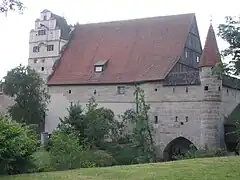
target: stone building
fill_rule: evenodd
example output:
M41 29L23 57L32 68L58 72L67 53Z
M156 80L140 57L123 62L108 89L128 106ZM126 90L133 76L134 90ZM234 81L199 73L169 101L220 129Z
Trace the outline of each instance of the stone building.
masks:
M155 130L155 141L159 151L167 160L174 151L183 151L191 142L198 148L203 147L216 148L225 147L224 136L224 120L237 106L240 101L240 87L239 80L228 76L219 77L212 73L212 68L221 60L213 27L210 25L203 51L201 44L195 14L181 14L168 16L109 22L78 25L72 33L69 42L49 79L48 84L51 99L45 125L45 131L51 133L58 123L58 118L67 115L66 108L73 102L78 102L84 106L91 96L95 97L100 106L111 108L117 116L126 110L135 106L133 93L137 83L145 92L146 100L151 106L150 116Z
M215 34L211 24L209 28L204 48L202 50L195 14L184 14L128 20L78 25L70 32L65 20L45 9L41 14L41 18L36 21L36 28L30 32L30 45L29 65L35 69L46 79L51 99L45 121L45 132L50 133L55 129L59 122L59 117L67 116L67 109L71 103L80 103L83 107L93 95L99 105L112 109L118 115L135 106L133 93L137 83L145 92L146 101L151 107L149 116L154 127L155 141L160 155L167 159L171 158L172 153L184 151L192 143L198 148L205 147L216 148L225 147L224 136L224 119L230 115L240 102L240 83L238 79L224 75L220 78L212 73L212 68L221 60L218 49Z
M37 71L42 77L47 82L47 77L51 74L55 61L60 58L60 53L65 44L67 43L71 29L64 18L57 15L48 10L44 9L40 14L40 18L36 19L35 24L35 28L30 31L29 44L29 54L28 65Z

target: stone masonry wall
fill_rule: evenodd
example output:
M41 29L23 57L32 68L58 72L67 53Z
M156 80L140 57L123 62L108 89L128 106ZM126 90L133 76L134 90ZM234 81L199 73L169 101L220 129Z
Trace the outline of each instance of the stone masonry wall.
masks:
M163 150L169 142L180 136L182 136L193 142L198 147L202 146L200 141L201 133L200 129L201 123L201 110L204 104L202 101L203 92L201 86L179 86L175 87L173 86L163 87L161 83L150 83L142 84L140 88L144 89L147 103L151 105L150 116L153 123L156 135L155 138L156 143L159 149ZM56 127L59 122L59 117L63 117L67 115L67 109L71 102L78 102L84 106L91 96L95 96L99 105L107 108L111 108L115 113L115 115L119 115L129 108L135 108L133 93L136 87L132 86L126 85L125 94L118 95L117 85L107 85L105 86L52 86L48 88L51 95L51 101L47 115L45 127L45 131L50 132L51 133ZM154 123L155 116L158 116L158 123ZM97 93L94 95L94 90Z
M224 112L224 116L226 117L230 115L231 113L240 102L240 90L230 88L226 87L223 87L222 90L222 103Z

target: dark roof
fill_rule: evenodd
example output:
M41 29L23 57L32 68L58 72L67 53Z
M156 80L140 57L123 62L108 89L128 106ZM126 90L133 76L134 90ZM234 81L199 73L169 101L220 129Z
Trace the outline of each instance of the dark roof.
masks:
M223 86L231 88L240 90L240 79L226 75L223 75L223 80L222 82Z
M66 19L60 16L53 13L51 13L51 18L57 19L56 20L56 26L60 28L61 30L61 39L68 40L69 36L69 34L71 30L68 24L67 23Z
M191 25L195 17L195 14L183 14L179 15L156 17L130 20L78 25L73 33L73 35L70 43L63 53L58 65L47 83L50 85L73 84L90 84L127 83L147 81L158 80L164 79L179 59L183 51ZM99 76L94 71L94 64L103 59L109 59L107 68Z
M41 13L52 12L47 9L44 9Z
M173 86L190 85L199 85L201 84L200 80L199 71L190 71L188 72L173 72L169 73L167 77L164 79L163 84L165 86Z
M219 50L217 44L215 33L213 28L212 25L210 25L206 39L205 44L200 60L199 67L213 67L221 60Z

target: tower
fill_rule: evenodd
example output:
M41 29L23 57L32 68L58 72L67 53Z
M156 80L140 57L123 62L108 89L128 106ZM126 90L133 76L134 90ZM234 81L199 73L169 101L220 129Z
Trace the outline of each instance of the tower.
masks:
M212 71L213 67L219 62L221 61L217 44L215 33L211 23L209 28L204 48L201 56L199 65L200 71L200 75L202 96L201 121L201 144L203 147L214 148L219 148L222 146L223 138L223 119L221 105L221 99L222 81L220 76L213 74Z
M44 9L40 14L40 18L35 20L35 28L30 31L29 44L29 54L28 65L37 71L43 79L45 81L47 81L47 77L51 74L53 66L55 62L60 56L60 52L62 47L67 43L70 31L70 28L64 18L57 15L48 10Z

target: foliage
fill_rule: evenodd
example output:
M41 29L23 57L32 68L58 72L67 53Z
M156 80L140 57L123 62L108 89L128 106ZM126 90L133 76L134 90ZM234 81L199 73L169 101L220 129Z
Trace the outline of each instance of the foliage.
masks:
M222 53L224 57L231 56L232 58L229 65L230 70L232 71L234 75L239 75L240 73L240 23L239 19L240 18L227 16L225 20L225 24L220 24L218 28L219 30L219 31L218 35L229 44L229 47L222 52Z
M37 173L21 175L14 176L10 176L2 177L2 179L7 180L73 180L117 180L155 180L239 180L240 172L239 173L240 160L240 156L232 156L230 157L204 158L171 162L161 163L156 163L136 165L126 166L120 166L101 168L95 168L79 169L68 171L61 171L45 173Z
M56 169L52 166L51 162L51 158L50 153L43 148L39 148L37 151L32 154L32 160L34 167L33 171L36 172L43 172L52 171Z
M231 71L232 73L234 69L233 69L231 65L226 63L220 62L219 62L213 67L212 72L212 74L218 75L221 79L223 75L231 75Z
M88 154L91 155L91 159L92 163L96 164L94 165L98 167L110 166L114 164L115 163L115 159L107 152L103 150L97 150L93 151L89 151ZM90 160L90 157L89 158Z
M150 106L146 104L144 95L144 91L139 87L137 85L135 92L134 92L136 103L136 110L131 109L126 111L123 116L123 120L126 121L130 122L133 126L133 131L130 140L132 144L132 147L136 148L138 150L137 155L137 161L141 163L142 162L156 161L156 157L154 144L153 139L153 128L151 123L149 119L148 112L150 108Z
M121 129L121 123L120 123L114 119L114 114L112 110L101 107L98 107L97 103L95 102L94 98L91 98L86 106L85 112L79 104L71 104L68 110L69 115L63 119L60 119L60 123L58 129L67 133L73 132L79 139L79 143L84 147L94 148L98 148L102 146L107 138L114 140L117 138L119 133Z
M25 8L22 2L23 1L17 0L1 0L0 3L0 12L4 12L7 13L9 11L15 11L16 9L17 7L17 9L20 13L23 12L24 8Z
M99 166L100 167L105 166L109 166L114 164L114 158L108 153L106 151L100 150L83 149L83 147L79 144L78 137L72 133L70 133L66 134L66 132L60 131L55 131L52 136L50 141L49 154L50 152L51 169L62 170L72 169L77 168L82 168ZM48 167L50 166L46 166L44 167Z
M175 154L174 159L180 160L184 159L188 159L201 158L208 157L218 157L225 156L227 155L227 151L224 149L209 149L207 148L197 149L193 146L195 145L190 145L190 147L188 151L184 154L180 155L176 155Z
M133 144L129 143L120 144L122 143L109 143L107 148L107 151L111 153L115 160L115 164L113 165L123 165L136 164L138 163L137 159L138 155L138 149L137 149L131 145Z
M21 65L6 73L8 74L4 78L3 90L6 95L8 95L15 98L15 104L10 107L8 111L14 120L24 123L37 125L39 130L44 123L45 113L47 109L47 105L49 101L49 96L44 86L43 81L37 73L37 72L27 67Z
M38 143L37 139L36 138L36 134L32 131L30 127L26 125L18 123L8 118L1 116L0 117L0 173L6 173L11 174L24 173L28 171L27 169L30 168L31 163L31 154L36 150Z
M81 163L78 158L78 154L82 151L82 147L79 144L78 139L75 135L70 133L68 134L65 133L60 131L54 131L51 137L51 144L49 152L50 152L51 159L51 163L56 169L57 170L63 170L77 168L81 167L80 163Z

